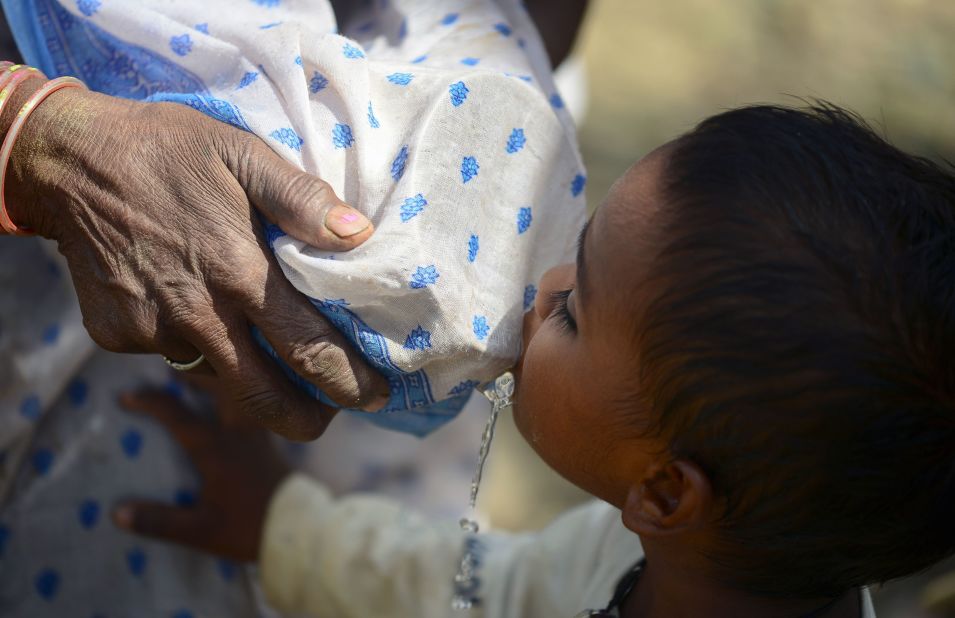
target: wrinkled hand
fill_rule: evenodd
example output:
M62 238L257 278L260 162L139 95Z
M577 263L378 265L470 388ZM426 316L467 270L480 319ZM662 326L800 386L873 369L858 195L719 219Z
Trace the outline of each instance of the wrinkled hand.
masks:
M251 338L250 325L257 326L279 354L295 371L316 385L341 406L375 409L385 404L388 388L386 380L368 367L345 339L289 284L263 242L253 206L292 235L326 250L348 250L364 242L374 231L366 218L340 201L327 184L284 161L260 139L182 105L129 101L71 88L52 95L29 119L14 151L6 195L12 220L56 241L68 261L88 332L99 345L111 351L160 353L183 363L203 355L247 416L290 439L314 439L322 433L330 417L288 381Z
M114 522L121 527L143 535L162 539L239 561L257 561L267 509L272 495L289 473L290 468L272 444L271 436L242 418L236 419L220 406L219 422L203 420L171 395L159 392L140 392L122 396L120 402L127 409L149 415L164 425L185 450L197 469L202 484L197 504L185 507L153 502L133 501L122 504L113 513Z

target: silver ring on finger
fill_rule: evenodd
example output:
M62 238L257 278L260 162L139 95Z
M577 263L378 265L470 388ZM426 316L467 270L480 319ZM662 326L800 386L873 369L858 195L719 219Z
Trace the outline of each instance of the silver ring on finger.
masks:
M165 356L163 358L167 365L178 371L189 371L197 367L205 361L204 355L200 354L194 361L182 363L175 361Z

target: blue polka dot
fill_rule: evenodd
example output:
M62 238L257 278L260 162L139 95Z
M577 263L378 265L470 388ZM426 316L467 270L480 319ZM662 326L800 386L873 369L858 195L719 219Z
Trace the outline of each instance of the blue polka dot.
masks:
M350 125L339 123L333 127L332 134L332 141L335 148L342 149L351 147L354 143L354 139Z
M133 576L140 577L144 574L148 564L148 557L142 549L137 547L128 551L126 555L127 566L130 572Z
M407 337L403 347L410 350L424 350L432 347L431 340L431 333L425 329L419 324L417 328L413 329Z
M245 88L253 83L257 80L259 73L255 71L250 71L245 73L238 84L237 89L241 89Z
M329 82L325 76L316 71L313 75L309 82L309 91L313 94L317 93L326 88Z
M291 127L286 127L275 130L270 133L270 137L296 151L300 151L304 141Z
M143 436L137 429L130 429L123 433L120 439L120 444L125 455L131 459L138 457L142 449L143 443Z
M487 338L489 331L489 326L486 317L481 315L475 315L472 321L472 328L477 340L482 341Z
M190 35L188 33L177 36L170 37L169 44L170 48L176 55L184 57L192 51L192 41Z
M361 49L355 46L348 43L345 43L343 47L343 55L347 58L351 59L355 59L364 58L365 55Z
M526 137L522 128L514 128L509 136L505 151L510 154L516 153L522 149L526 143Z
M60 324L51 324L45 328L42 334L42 342L46 345L53 345L58 339L61 331Z
M518 234L524 234L529 228L532 221L531 207L524 207L519 210L517 220L517 226Z
M472 263L475 261L479 250L479 237L473 233L470 237L468 244L468 261Z
M303 66L303 61L301 56L299 55L300 56L296 56L293 63L299 66Z
M256 4L268 8L272 8L278 6L282 0L252 0Z
M405 17L402 21L399 27L398 35L399 41L403 40L406 38L408 30L407 20Z
M512 30L508 24L504 23L499 23L494 25L494 29L498 32L503 36L507 37L512 34Z
M453 24L457 21L459 17L459 13L449 13L442 18L440 22L443 25L448 26Z
M469 66L475 66L480 63L480 58L471 57L467 57L460 60L460 63Z
M162 390L166 393L178 399L183 398L184 390L182 383L175 378L170 378L164 385Z
M584 190L586 183L586 177L581 174L577 174L572 181L570 189L573 197L577 197Z
M101 0L77 0L77 8L84 16L90 17L98 11L101 5Z
M200 23L194 25L194 29L199 32L207 35L209 34L209 30L208 25L207 23Z
M537 293L537 289L535 285L530 284L525 287L523 299L523 308L525 312L531 308L535 301Z
M6 544L10 536L10 529L4 525L0 525L0 557L3 557L5 550Z
M453 106L457 107L464 103L470 91L464 82L460 81L450 85L449 90L451 102Z
M559 94L555 93L551 95L549 100L551 105L556 109L560 109L564 107L564 103L562 99Z
M174 503L180 507L194 507L197 503L197 497L194 491L187 489L181 489L175 492Z
M411 83L414 77L412 73L397 72L387 76L387 80L393 84L402 86L406 86Z
M58 264L50 260L47 265L47 269L49 274L54 277L59 277L61 273Z
M86 529L91 529L96 525L99 519L101 509L99 504L96 500L90 499L86 499L79 505L77 513L78 519L82 527Z
M36 591L44 600L51 601L56 595L58 591L60 583L60 575L55 569L45 568L36 575L34 581L34 587Z
M30 394L22 400L19 407L19 411L22 416L30 420L37 420L40 416L42 411L40 399L36 394Z
M362 33L366 33L370 31L374 28L375 24L374 20L369 20L359 25L356 29L357 32Z
M523 50L526 46L526 42L523 38L519 38L517 41L518 46Z
M238 568L235 563L225 559L219 559L217 562L217 568L220 575L225 581L230 582L235 579Z
M55 458L54 454L51 450L44 448L39 448L32 454L31 461L35 472L40 475L46 475L52 467Z
M79 407L84 404L88 397L88 385L84 380L77 378L70 382L67 388L67 396L70 402L73 407Z
M467 156L462 159L461 174L463 184L468 182L478 175L479 167L475 157L471 156Z
M434 265L417 267L410 280L409 287L413 289L421 289L431 285L435 284L440 275Z
M402 222L407 222L421 212L428 203L422 194L420 193L414 196L406 198L401 205L401 218Z
M428 57L427 55L422 55L415 58L410 62L413 64L419 64L425 61Z
M404 145L399 151L392 163L390 171L391 176L395 182L399 181L404 174L409 152L408 146Z

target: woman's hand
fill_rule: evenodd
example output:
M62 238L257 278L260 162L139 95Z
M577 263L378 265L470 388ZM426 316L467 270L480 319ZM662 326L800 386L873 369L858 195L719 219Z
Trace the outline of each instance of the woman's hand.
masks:
M158 538L239 561L257 561L268 506L273 493L290 472L290 468L272 444L272 437L243 418L230 418L228 408L220 409L219 423L203 420L168 393L142 392L122 396L121 404L130 410L146 414L159 421L185 450L196 467L202 483L196 505L182 506L136 500L122 504L112 513L116 525L143 535Z
M18 141L9 170L6 200L13 221L55 240L68 261L88 332L99 345L111 351L159 353L185 363L203 354L211 367L248 417L290 439L307 440L320 436L331 417L295 387L253 341L249 325L257 325L278 353L294 370L344 406L377 409L387 400L387 380L368 367L345 339L289 284L263 242L253 206L292 235L326 250L348 250L364 242L374 231L368 219L339 200L327 184L284 161L256 136L222 123L183 105L127 101L73 88L52 94L31 116Z

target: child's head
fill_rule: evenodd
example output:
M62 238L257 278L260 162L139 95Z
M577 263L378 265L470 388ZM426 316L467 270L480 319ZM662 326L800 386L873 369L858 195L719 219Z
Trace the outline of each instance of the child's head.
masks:
M516 420L526 438L549 464L578 485L621 508L626 525L642 535L646 547L662 542L676 555L681 551L725 584L765 596L820 597L917 571L955 551L955 178L951 171L894 149L845 111L823 105L807 110L755 106L718 115L634 165L616 184L582 236L578 263L552 269L542 280L536 306L526 317L525 352L520 370Z

